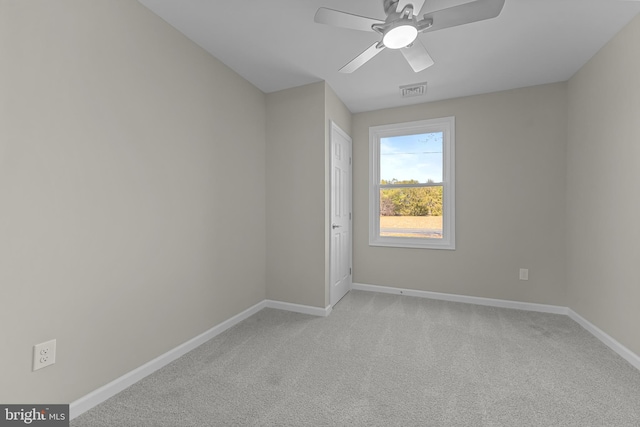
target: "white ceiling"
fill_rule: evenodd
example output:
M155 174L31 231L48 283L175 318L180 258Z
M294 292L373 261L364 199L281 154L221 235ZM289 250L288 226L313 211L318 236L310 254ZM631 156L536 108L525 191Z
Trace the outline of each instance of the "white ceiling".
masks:
M421 40L435 61L435 65L419 73L414 73L399 52L387 49L352 74L340 74L339 69L378 39L378 34L333 27L314 23L314 13L321 6L384 20L382 0L140 0L139 1L235 71L266 93L325 80L353 113L567 80L628 22L640 12L640 1L608 0L507 0L501 14L497 18L420 35ZM401 99L398 86L427 82L428 87L426 96ZM447 8L470 0L427 0L424 12Z

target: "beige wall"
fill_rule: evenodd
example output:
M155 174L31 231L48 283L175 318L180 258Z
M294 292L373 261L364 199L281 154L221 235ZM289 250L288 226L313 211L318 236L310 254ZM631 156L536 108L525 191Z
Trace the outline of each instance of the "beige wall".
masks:
M325 219L325 82L320 82L273 93L267 94L267 171L266 175L267 189L267 298L275 300L324 308L325 296L325 233L324 229Z
M32 1L0 1L0 306L0 403L71 402L265 299L265 95L135 1L56 1L36 0ZM32 345L55 338L58 346L57 364L31 373Z
M565 203L564 177L566 132L566 84L560 83L399 108L356 114L353 119L354 157L354 282L483 297L562 305L566 304L565 291L564 209ZM456 223L457 243L455 251L369 247L368 242L368 227L369 127L445 116L456 116ZM520 267L529 269L529 281L518 281Z
M330 174L330 137L329 124L332 119L348 134L351 129L351 113L325 81L267 94L267 298L274 300L324 308L329 305L329 268Z
M637 273L638 259L640 252L640 96L640 58L638 51L640 44L640 15L628 25L576 74L568 83L569 104L567 189L568 301L571 308L640 356L640 307L640 280Z

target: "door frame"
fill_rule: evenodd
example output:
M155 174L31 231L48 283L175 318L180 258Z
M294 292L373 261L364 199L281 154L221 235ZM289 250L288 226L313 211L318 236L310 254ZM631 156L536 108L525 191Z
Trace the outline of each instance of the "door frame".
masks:
M330 247L329 254L329 284L330 288L329 295L330 304L332 307L347 293L352 289L353 277L352 255L353 247L353 190L352 186L353 180L353 163L352 159L353 145L352 138L333 121L329 120L330 142L330 178L329 223L329 243ZM333 167L334 169L334 133L340 134L348 143L349 168L348 173L348 192L349 230L348 234L349 238L348 253L348 257L347 261L349 268L348 283L346 292L336 297L333 284L334 282L334 268L338 268L334 264L334 241L332 231L333 220L334 180Z

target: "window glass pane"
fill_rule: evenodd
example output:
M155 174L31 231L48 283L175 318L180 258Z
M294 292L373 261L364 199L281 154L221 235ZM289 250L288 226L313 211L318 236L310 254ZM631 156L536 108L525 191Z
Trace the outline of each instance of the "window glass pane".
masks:
M381 184L427 183L432 182L439 183L443 181L443 132L430 133L382 138L380 140L380 174Z
M380 226L379 235L387 237L405 237L439 239L443 238L443 221L442 217L443 211L443 186L431 186L429 187L410 187L388 188L380 190Z

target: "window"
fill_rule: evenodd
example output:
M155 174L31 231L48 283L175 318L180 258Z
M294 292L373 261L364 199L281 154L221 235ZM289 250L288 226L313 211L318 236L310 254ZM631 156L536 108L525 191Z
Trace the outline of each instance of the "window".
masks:
M454 116L406 123L370 127L370 208L369 245L376 246L440 249L455 249L454 131L455 125Z

